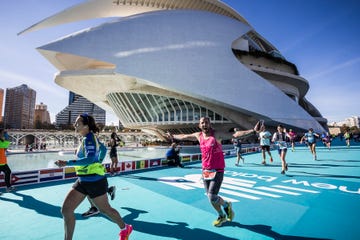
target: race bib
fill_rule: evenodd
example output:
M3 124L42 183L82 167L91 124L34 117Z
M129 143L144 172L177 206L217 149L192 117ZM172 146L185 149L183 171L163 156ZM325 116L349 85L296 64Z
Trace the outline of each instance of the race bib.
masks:
M202 172L202 176L204 180L213 180L215 178L216 174L216 170L203 170Z
M282 149L287 148L287 143L284 141L279 141L278 144L279 148Z

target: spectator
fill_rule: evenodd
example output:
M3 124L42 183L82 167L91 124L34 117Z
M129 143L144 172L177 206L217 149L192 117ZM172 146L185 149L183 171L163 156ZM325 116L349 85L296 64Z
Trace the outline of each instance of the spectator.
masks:
M169 149L166 153L166 157L168 166L174 166L185 167L181 164L181 160L179 155L180 151L180 148L178 148L176 143L172 143Z

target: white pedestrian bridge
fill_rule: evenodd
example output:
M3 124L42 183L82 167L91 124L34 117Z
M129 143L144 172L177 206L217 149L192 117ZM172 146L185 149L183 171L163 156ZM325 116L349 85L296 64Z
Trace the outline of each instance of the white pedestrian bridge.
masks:
M46 143L47 147L51 146L53 148L58 147L63 148L70 147L68 148L76 147L82 137L74 131L70 130L60 130L62 131L54 130L30 129L11 129L7 131L12 148L16 148L23 145L32 143L40 145ZM117 132L117 135L126 143L139 143L146 140L154 140L154 136L148 134L140 131L134 131L121 132ZM111 131L108 132L104 131L99 133L99 139L104 142L110 140Z

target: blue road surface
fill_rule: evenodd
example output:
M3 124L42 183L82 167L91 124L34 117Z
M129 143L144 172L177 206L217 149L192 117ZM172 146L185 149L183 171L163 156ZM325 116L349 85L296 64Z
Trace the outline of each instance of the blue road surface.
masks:
M187 165L183 168L164 168L148 171L132 172L108 178L109 184L117 187L116 198L111 203L121 214L126 222L133 225L134 229L129 240L166 240L173 239L190 240L194 239L207 240L272 239L360 239L360 145L353 145L349 148L342 146L334 146L330 151L319 144L317 161L313 160L309 150L303 146L297 146L295 153L289 149L287 157L289 169L286 175L280 175L281 165L277 151L271 151L275 162L262 166L260 153L244 155L245 163L236 168L234 157L226 159L227 168L220 195L226 199L232 201L235 214L235 221L226 223L221 227L213 227L212 222L218 217L204 193L200 177L201 163ZM63 222L60 210L63 201L74 180L71 181L19 187L15 193L3 193L0 197L0 239L4 240L55 239L63 239ZM74 240L97 239L118 239L119 230L117 226L101 215L83 219L80 214L88 209L89 205L85 200L76 211L77 222L74 236Z

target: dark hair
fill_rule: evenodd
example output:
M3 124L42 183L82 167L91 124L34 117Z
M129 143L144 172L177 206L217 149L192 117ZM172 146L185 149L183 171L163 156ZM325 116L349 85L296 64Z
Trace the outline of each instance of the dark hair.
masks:
M119 138L115 132L114 131L111 135L111 138L115 140L119 141Z
M92 116L87 114L88 113L84 113L79 116L82 118L82 122L83 124L88 126L90 131L94 132L95 133L99 132L99 129L96 124L95 120Z

